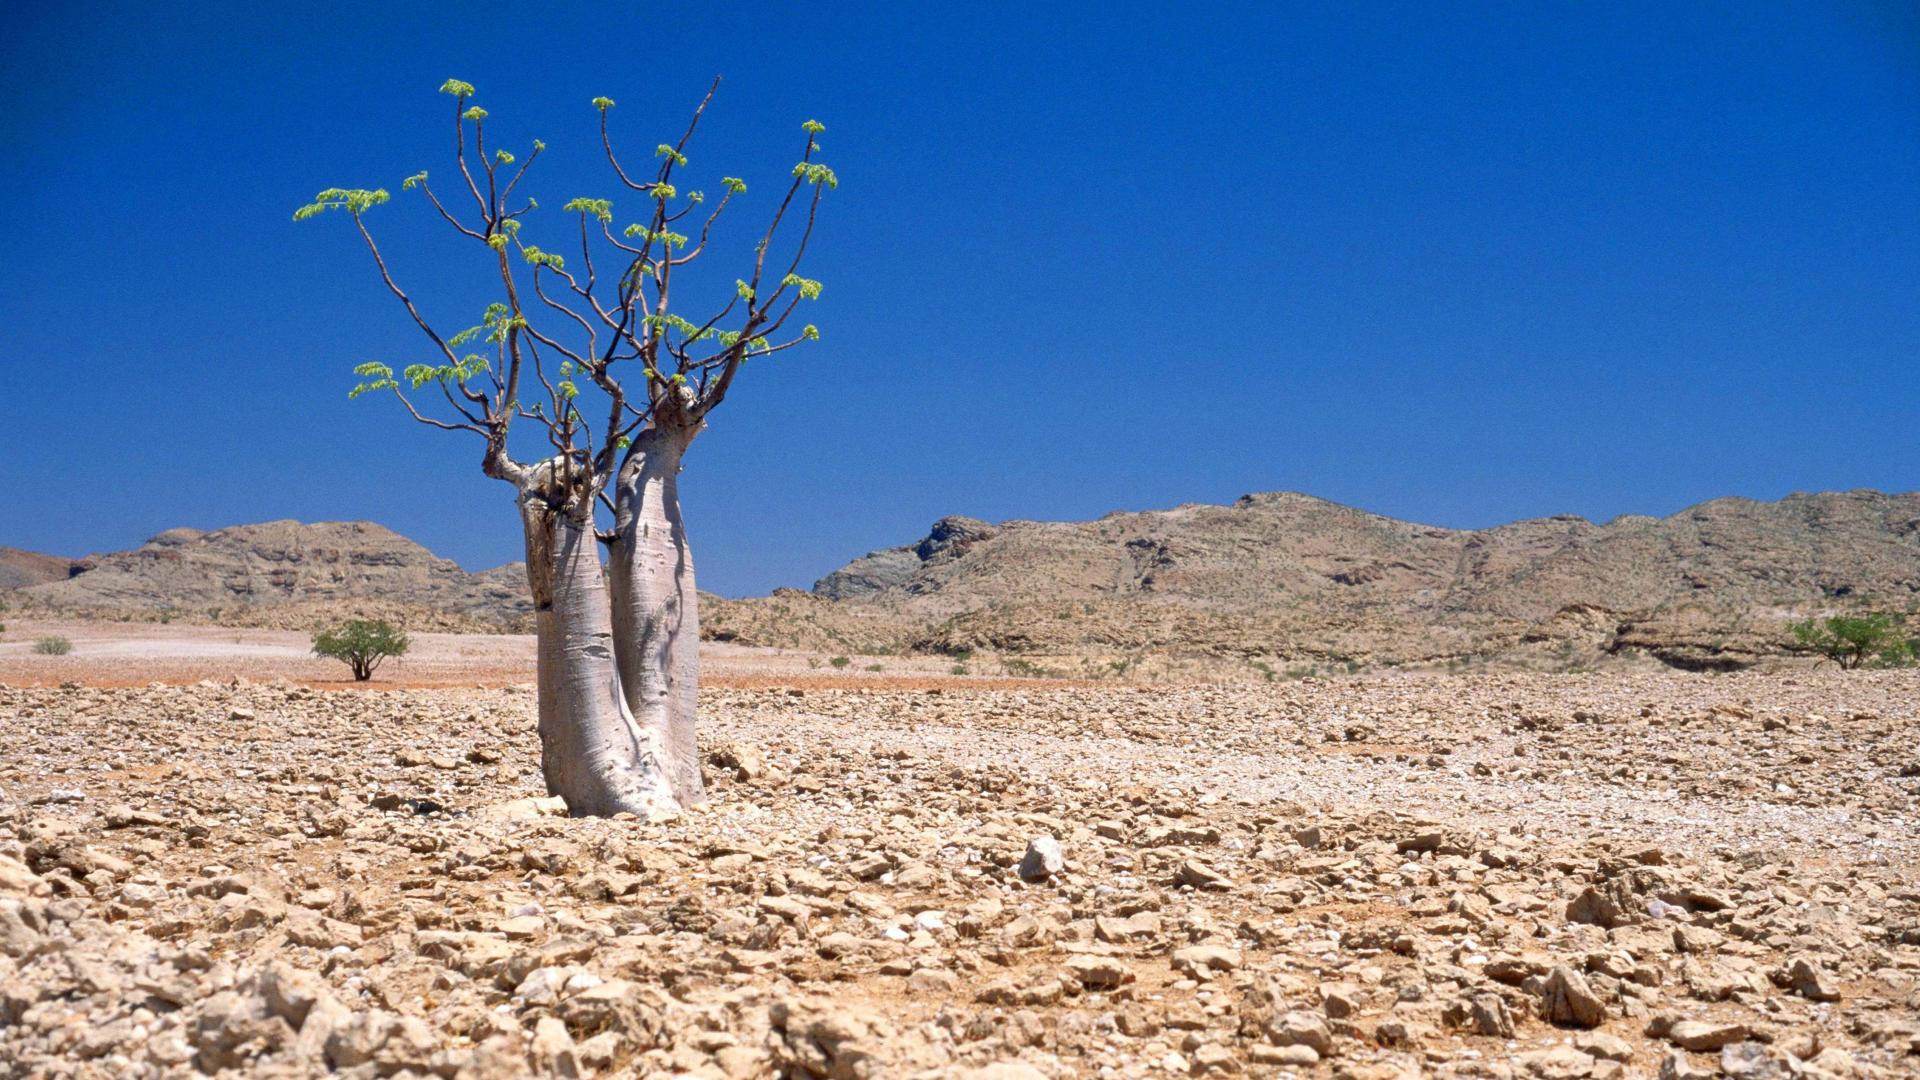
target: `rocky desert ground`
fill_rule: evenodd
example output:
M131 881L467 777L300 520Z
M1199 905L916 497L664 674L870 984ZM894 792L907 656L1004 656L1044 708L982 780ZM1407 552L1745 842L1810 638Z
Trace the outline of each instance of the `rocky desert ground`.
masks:
M541 795L529 668L516 638L432 638L405 671L350 689L267 632L94 625L65 658L0 648L0 1073L18 1077L349 1076L1031 1077L1197 1075L1299 1077L1887 1077L1920 1075L1920 680L1911 672L1381 674L1231 685L1050 682L948 677L938 668L838 672L791 654L717 650L702 699L712 799L670 823L567 819Z

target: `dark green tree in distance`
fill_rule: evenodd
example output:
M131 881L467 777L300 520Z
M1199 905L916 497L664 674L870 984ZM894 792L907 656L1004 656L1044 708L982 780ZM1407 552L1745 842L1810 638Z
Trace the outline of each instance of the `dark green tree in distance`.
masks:
M1836 664L1844 670L1854 670L1866 667L1902 667L1914 662L1913 644L1902 633L1902 619L1891 614L1874 612L1858 615L1838 615L1820 619L1808 619L1790 624L1788 629L1802 648Z
M404 655L410 647L410 640L404 632L387 622L379 620L350 620L341 625L315 633L312 640L312 651L318 656L342 661L348 664L356 681L368 681L385 659Z

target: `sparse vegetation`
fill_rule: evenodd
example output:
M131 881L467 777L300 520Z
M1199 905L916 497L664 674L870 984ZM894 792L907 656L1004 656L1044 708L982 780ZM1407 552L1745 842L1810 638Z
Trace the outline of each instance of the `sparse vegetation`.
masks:
M970 669L968 665L964 663L955 663L950 669L951 674L957 676L964 676L970 674Z
M1031 678L1056 678L1063 677L1063 673L1018 657L1003 660L1003 668L1008 674Z
M872 663L874 664L867 665L864 670L871 672L882 672L884 669L883 665L878 663Z
M829 662L831 666L837 669L843 669L847 667L851 664L851 659L846 655L832 657Z
M409 637L398 628L383 620L351 620L339 626L318 632L313 637L312 651L318 656L340 660L348 664L356 681L368 681L386 658L405 655L410 645Z
M1584 673L1592 670L1592 665L1583 657L1578 645L1573 640L1562 640L1551 653L1559 672L1569 674Z
M37 639L32 649L36 654L58 656L64 656L72 651L72 644L69 639L61 636L48 636Z
M1902 618L1882 611L1858 615L1838 615L1820 619L1808 619L1790 624L1788 628L1802 650L1819 654L1823 662L1832 662L1844 670L1854 670L1866 667L1901 667L1913 665L1915 658L1914 646L1902 633Z

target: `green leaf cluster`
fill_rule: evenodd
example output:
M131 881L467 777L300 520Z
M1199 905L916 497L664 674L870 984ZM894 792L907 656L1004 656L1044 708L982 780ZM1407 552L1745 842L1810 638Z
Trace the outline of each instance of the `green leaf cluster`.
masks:
M668 230L655 231L636 223L627 227L624 232L626 237L639 239L649 242L659 242L668 248L684 248L689 239L685 235Z
M431 381L452 381L463 383L489 370L489 363L485 357L470 353L455 364L437 365L414 364L404 369L402 375L414 390Z
M355 375L363 380L348 393L350 401L367 392L385 389L397 389L399 384L393 379L393 372L390 366L376 362L367 362L356 366L353 370Z
M829 189L837 189L837 177L831 168L823 164L803 161L795 165L792 176L803 178L806 183L817 185L824 183Z
M293 215L294 221L303 221L331 210L342 209L357 217L372 207L389 201L391 195L384 189L352 189L330 188L316 194L313 202L296 210Z
M591 214L604 223L611 222L611 200L583 197L576 197L563 206L563 212Z
M806 278L796 274L789 274L782 281L782 287L798 287L801 298L807 300L818 300L823 290L823 284L820 280Z
M668 312L660 314L646 316L643 322L656 329L668 329L677 330L690 341L698 339L700 332L700 328L678 314Z
M446 340L449 348L458 348L484 335L488 343L497 345L505 341L509 331L527 325L526 318L511 316L507 305L496 302L487 307L483 313L482 324L466 328Z

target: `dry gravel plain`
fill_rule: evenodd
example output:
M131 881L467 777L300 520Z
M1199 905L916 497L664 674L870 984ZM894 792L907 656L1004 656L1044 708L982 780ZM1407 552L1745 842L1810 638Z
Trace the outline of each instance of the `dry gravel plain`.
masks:
M1890 1077L1920 1074L1920 681L1913 673L1407 675L1218 686L944 679L906 663L882 677L820 670L795 657L716 652L704 705L712 799L672 822L569 820L540 798L531 690L509 639L441 642L385 688L338 690L292 651L186 658L100 630L66 658L0 651L0 1074L25 1077L350 1076L1036 1077L1193 1075L1327 1077Z

